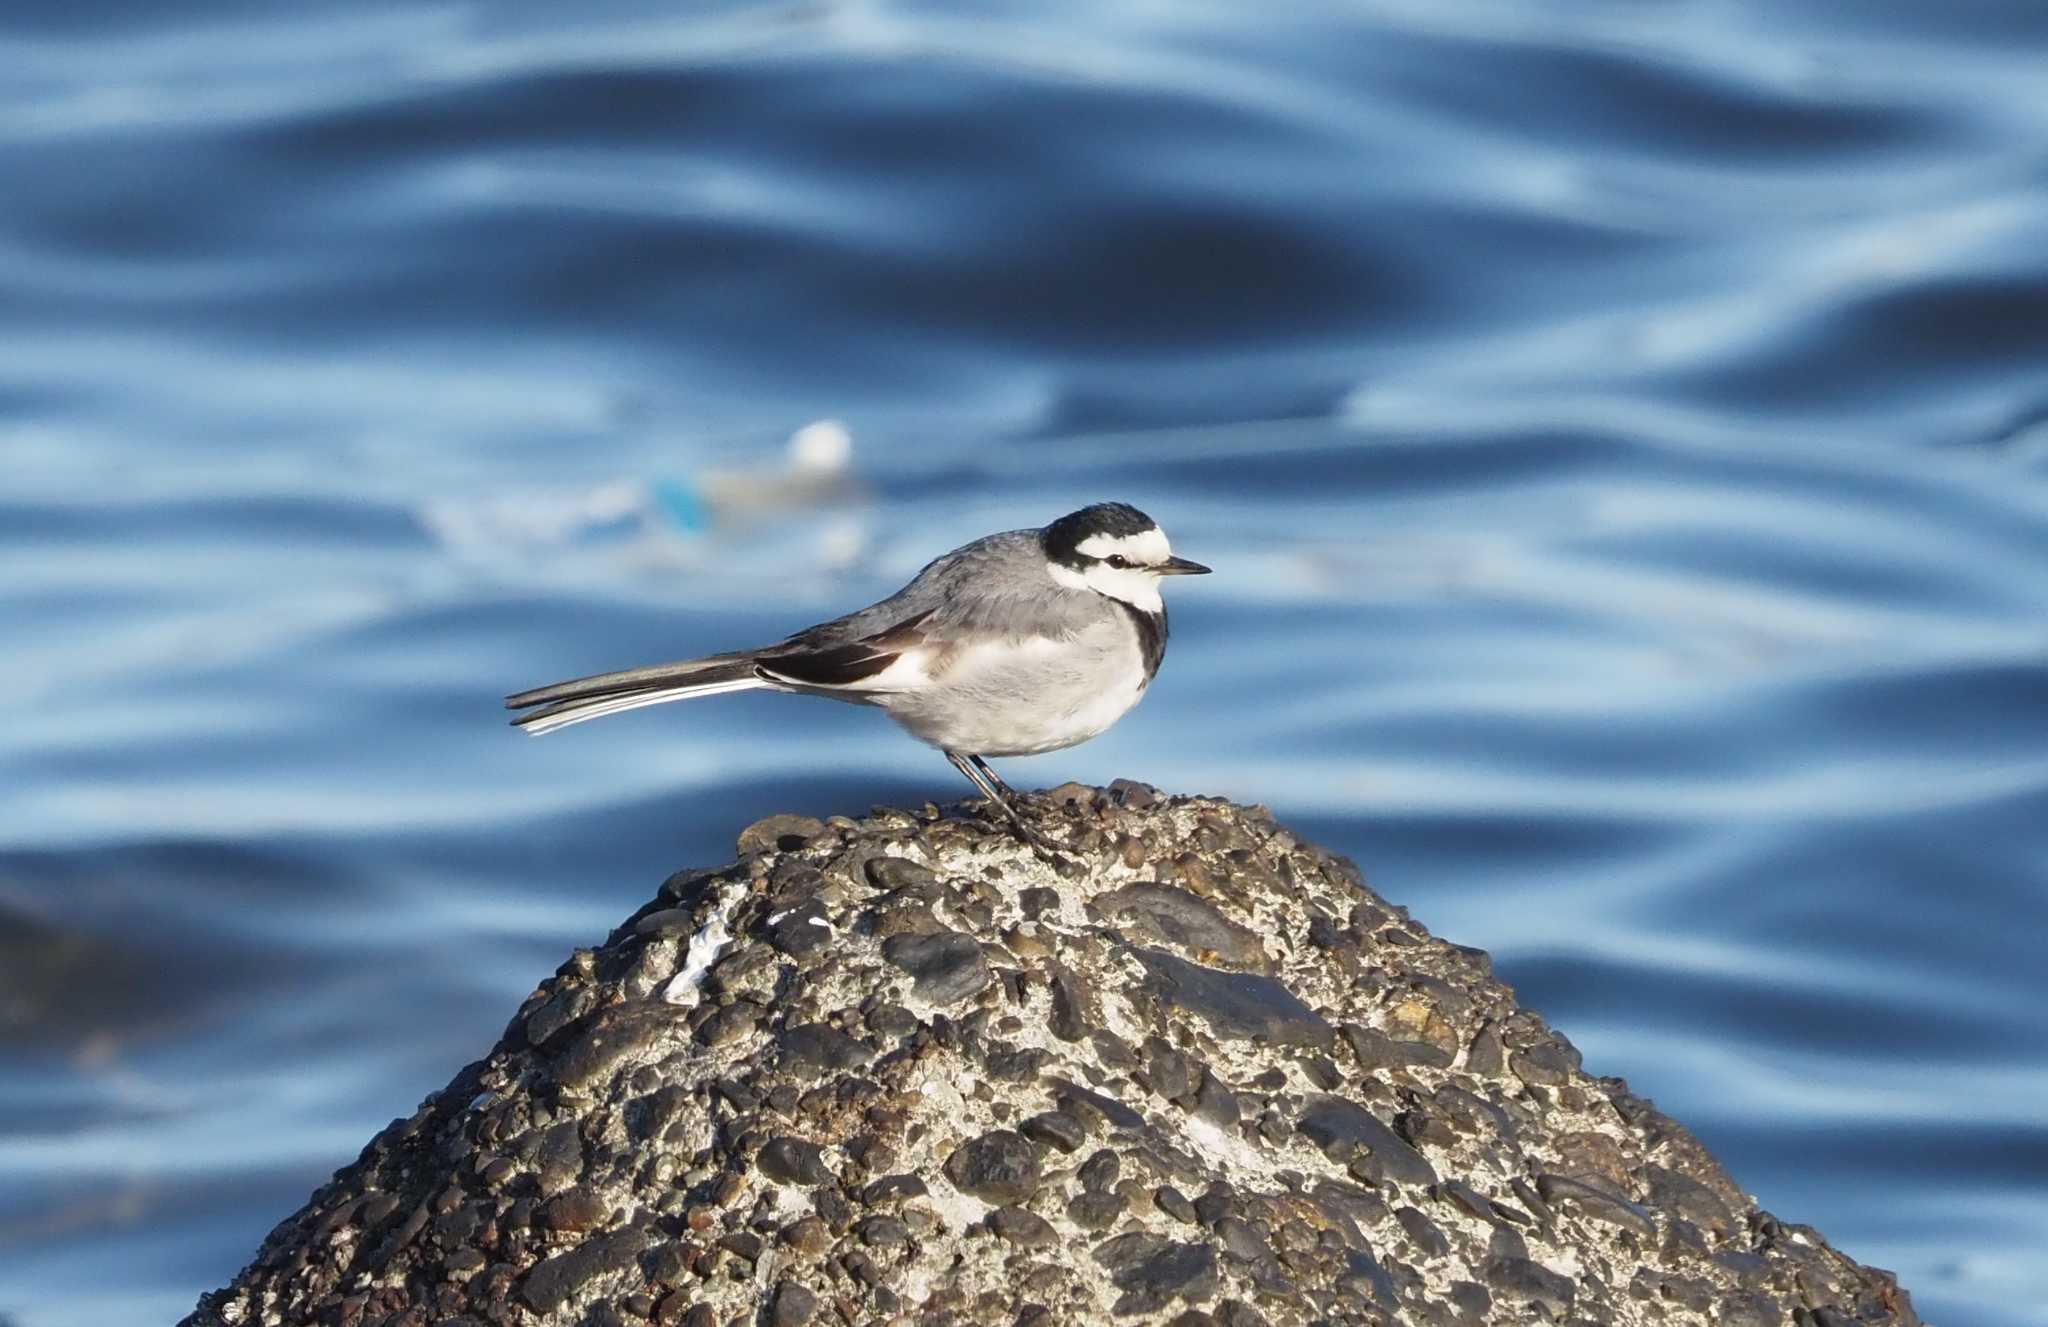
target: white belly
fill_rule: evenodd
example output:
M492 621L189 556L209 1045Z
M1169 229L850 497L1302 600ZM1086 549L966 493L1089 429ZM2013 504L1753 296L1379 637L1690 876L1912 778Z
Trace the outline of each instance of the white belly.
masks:
M944 750L988 756L1028 755L1060 749L1088 740L1109 728L1141 699L1148 684L1134 634L1123 622L1112 622L1070 641L1030 640L979 645L953 662L936 684L876 700L903 727L924 742Z

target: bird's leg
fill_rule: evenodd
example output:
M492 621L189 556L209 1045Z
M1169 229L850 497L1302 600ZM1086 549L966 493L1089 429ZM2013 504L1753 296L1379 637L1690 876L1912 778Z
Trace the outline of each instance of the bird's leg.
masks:
M968 755L967 759L982 775L984 779L1002 794L1013 797L1017 795L979 755Z
M1028 845L1039 851L1056 855L1058 849L1028 825L1000 791L1004 786L978 757L946 751L946 757L988 800L1004 814L1019 837Z

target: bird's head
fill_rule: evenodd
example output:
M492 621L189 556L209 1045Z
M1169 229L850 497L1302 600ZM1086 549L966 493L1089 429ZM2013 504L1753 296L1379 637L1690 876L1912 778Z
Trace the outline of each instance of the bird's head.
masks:
M1100 503L1076 511L1043 528L1041 538L1052 578L1068 588L1091 590L1153 613L1163 608L1158 582L1165 576L1209 573L1210 568L1172 554L1166 535L1150 517L1125 503Z

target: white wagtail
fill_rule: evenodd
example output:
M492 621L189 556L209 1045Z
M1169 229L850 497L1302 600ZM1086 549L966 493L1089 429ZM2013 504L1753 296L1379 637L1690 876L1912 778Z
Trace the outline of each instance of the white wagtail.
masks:
M768 689L879 707L915 737L940 750L1035 847L1047 848L1004 796L1011 792L982 757L1040 754L1081 743L1108 729L1144 695L1162 660L1169 630L1159 578L1208 572L1210 568L1174 555L1157 523L1126 503L1102 503L1076 511L1044 527L992 534L936 558L899 592L871 606L797 633L778 644L562 682L507 697L507 708L528 711L512 722L533 735L638 707L727 692Z

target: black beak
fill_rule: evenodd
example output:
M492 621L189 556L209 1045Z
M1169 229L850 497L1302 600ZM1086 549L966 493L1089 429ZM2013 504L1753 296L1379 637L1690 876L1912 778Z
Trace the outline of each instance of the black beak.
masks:
M1210 574L1212 569L1202 564L1176 556L1155 567L1157 573L1163 575L1197 575Z

